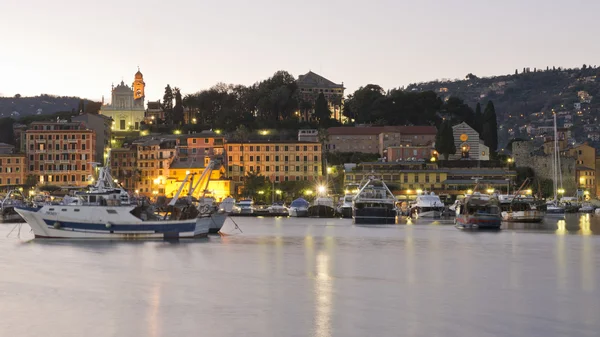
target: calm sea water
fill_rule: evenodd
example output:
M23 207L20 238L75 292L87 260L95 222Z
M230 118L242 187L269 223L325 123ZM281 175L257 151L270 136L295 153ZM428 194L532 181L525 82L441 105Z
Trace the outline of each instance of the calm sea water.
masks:
M543 225L513 225L499 232L462 232L443 222L374 227L353 226L349 220L246 218L234 218L244 232L236 232L229 219L224 230L232 235L178 243L156 242L98 242L32 241L25 224L18 239L15 232L6 237L14 225L0 223L0 336L330 336L599 336L600 329L600 217L575 215L561 221L547 219Z

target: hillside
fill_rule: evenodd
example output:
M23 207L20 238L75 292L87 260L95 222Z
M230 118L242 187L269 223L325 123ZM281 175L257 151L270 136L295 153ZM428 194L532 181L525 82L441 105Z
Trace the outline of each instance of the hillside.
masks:
M70 111L78 109L81 99L78 97L63 97L43 94L39 96L29 97L0 97L0 118L7 117L18 119L22 117L33 115L42 115L51 114L62 111ZM84 100L84 104L87 104L88 100Z
M585 91L591 98L588 103L597 108L600 98L600 69L596 67L588 67L583 68L569 69L525 69L517 74L482 78L469 74L468 79L456 81L436 81L412 84L407 87L406 91L424 91L431 90L437 93L440 97L445 98L452 96L458 96L471 106L475 106L479 101L483 105L489 100L493 100L499 119L503 120L510 115L527 115L538 112L564 109L568 106L572 107L574 103L585 101L577 95L581 91Z

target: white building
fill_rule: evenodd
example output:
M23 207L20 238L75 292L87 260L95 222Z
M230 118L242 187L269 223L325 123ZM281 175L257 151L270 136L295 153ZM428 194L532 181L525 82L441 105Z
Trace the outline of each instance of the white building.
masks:
M112 97L111 104L103 105L99 113L113 119L113 124L112 131L117 132L139 131L140 127L145 115L144 102L145 96L144 91L145 85L142 73L138 70L131 88L122 81L119 85L112 87Z
M449 156L448 160L459 160L463 159L468 160L480 160L485 161L490 160L489 147L485 145L479 137L479 133L478 133L466 123L464 122L457 125L453 126L453 133L456 150L457 150L455 154Z

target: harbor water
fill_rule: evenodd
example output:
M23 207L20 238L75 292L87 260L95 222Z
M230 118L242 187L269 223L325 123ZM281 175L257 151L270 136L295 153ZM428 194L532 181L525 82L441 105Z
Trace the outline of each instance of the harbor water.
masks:
M600 325L600 216L573 214L562 220L548 218L541 224L505 224L499 232L459 231L448 221L419 220L415 223L380 226L355 226L347 219L268 218L233 218L243 232L236 231L230 219L222 230L230 235L187 241L109 242L33 240L27 224L14 230L15 224L0 224L0 336L278 336L541 336L599 336Z

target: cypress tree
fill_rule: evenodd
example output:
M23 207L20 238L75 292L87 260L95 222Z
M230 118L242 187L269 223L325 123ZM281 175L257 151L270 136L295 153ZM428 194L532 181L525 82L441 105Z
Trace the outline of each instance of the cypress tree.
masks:
M456 147L454 143L454 139L453 130L451 125L449 121L444 121L439 127L436 135L435 142L435 148L438 153L444 157L444 160L448 160L448 156L456 153Z
M483 130L482 128L484 144L489 147L490 154L495 155L497 148L498 141L497 132L497 118L494 105L492 101L488 101L483 116Z
M477 103L475 113L475 120L473 129L474 128L479 134L480 139L482 137L483 125L483 115L481 111L481 107L480 103Z

